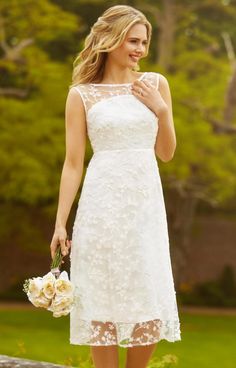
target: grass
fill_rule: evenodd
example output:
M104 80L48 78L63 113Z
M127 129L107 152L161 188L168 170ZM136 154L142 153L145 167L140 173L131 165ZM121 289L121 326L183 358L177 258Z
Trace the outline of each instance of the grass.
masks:
M90 368L92 365L89 346L78 346L69 344L69 316L58 318L53 318L50 312L36 308L27 310L19 309L12 310L0 309L0 354L15 356L31 359L53 362L59 364L70 364L76 367L85 368ZM196 315L198 314L180 313L181 329L181 334L182 340L174 343L171 343L164 340L160 341L153 356L153 363L149 367L159 367L157 360L169 354L178 357L178 365L160 365L161 367L196 368L231 368L235 367L236 355L235 342L236 320L236 316ZM119 348L120 360L120 368L123 368L127 349Z

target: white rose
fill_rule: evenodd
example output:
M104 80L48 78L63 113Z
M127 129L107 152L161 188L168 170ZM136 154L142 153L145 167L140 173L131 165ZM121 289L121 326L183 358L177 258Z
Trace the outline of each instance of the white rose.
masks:
M73 286L68 277L68 275L66 271L63 271L55 282L55 291L57 296L70 296L73 292Z
M35 298L36 298L40 295L42 288L42 279L41 277L37 277L29 280L28 292L27 293L28 297Z
M59 311L54 311L53 313L53 317L57 318L63 316L65 316L69 314L71 310L71 308L67 308L63 309Z
M48 308L51 303L51 300L46 297L43 292L42 290L39 296L35 297L31 295L30 294L29 299L33 305L37 307Z
M57 297L57 296L53 299L51 304L47 309L53 312L53 317L59 317L64 315L68 315L71 311L73 307L74 303L74 298L72 294L71 296L61 297Z
M52 272L48 272L47 274L43 276L42 281L43 279L43 282L47 280L51 280L53 282L54 280L54 283L56 279L53 273Z
M67 296L58 297L56 296L52 301L52 303L50 307L50 310L56 311L60 311L61 310L70 307L74 300L73 295L69 295Z
M69 277L67 272L65 271L64 271L60 273L59 279L63 279L64 280L69 281Z
M44 276L42 280L42 289L44 294L48 299L52 299L55 294L55 283L56 279L54 275L50 272Z

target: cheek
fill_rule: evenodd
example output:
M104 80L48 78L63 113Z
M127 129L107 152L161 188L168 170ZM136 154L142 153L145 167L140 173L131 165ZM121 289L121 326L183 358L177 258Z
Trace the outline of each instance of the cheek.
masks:
M116 60L121 54L121 52L120 47L119 49L113 50L110 54L110 58L114 60Z
M128 43L125 43L121 46L115 50L111 52L111 57L116 60L121 58L126 57L134 51L135 47L135 45L131 45L133 44L126 42Z
M124 51L128 54L132 53L133 52L135 48L135 44L130 43L126 43L124 46Z
M133 52L135 48L135 44L133 44L129 42L124 42L122 46L118 49L120 50L119 53L120 54L127 55Z

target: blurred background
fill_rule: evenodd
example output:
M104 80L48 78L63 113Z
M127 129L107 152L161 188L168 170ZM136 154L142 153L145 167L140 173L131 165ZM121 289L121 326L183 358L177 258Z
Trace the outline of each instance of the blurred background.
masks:
M142 0L123 1L77 0L1 0L0 5L0 174L0 250L0 313L4 337L0 353L51 361L83 367L90 367L92 363L84 361L89 348L68 346L68 317L54 321L48 312L31 309L22 290L22 284L26 278L42 275L49 271L51 259L49 247L54 229L60 178L65 152L65 103L71 79L73 60L83 47L85 38L93 24L106 8L118 4L127 4L142 10L154 27L149 56L140 63L140 71L160 72L168 79L172 95L173 110L177 139L176 153L172 161L164 163L158 159L166 204L169 229L171 258L182 325L182 342L171 344L161 341L156 358L171 352L173 359L169 362L158 360L153 367L162 367L176 365L180 367L220 367L219 362L230 368L236 356L232 349L236 328L236 116L236 0ZM82 182L71 212L67 228L70 239L76 209L82 186ZM42 337L49 344L56 341L60 347L43 353L37 346ZM87 141L84 176L93 150ZM31 329L40 333L35 335L35 345L32 341ZM69 271L68 256L63 267ZM20 326L25 337L17 335Z

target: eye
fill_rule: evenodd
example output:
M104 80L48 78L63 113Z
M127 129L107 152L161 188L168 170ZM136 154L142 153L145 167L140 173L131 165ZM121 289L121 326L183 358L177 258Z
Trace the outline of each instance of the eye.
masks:
M132 43L136 43L139 41L135 39L134 39L129 41ZM148 42L147 41L143 41L142 44L146 46Z

